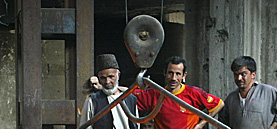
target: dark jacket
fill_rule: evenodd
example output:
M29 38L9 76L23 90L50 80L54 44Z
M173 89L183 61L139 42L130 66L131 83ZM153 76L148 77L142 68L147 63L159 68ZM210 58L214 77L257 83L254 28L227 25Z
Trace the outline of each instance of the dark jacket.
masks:
M94 114L96 114L101 111L104 107L108 105L109 103L107 99L107 95L101 90L90 96L92 100L94 107ZM110 111L106 114L96 122L94 124L93 128L96 129L111 129L114 127L113 123L113 119L112 112ZM135 115L136 107L136 105L137 101L135 96L131 94L123 100L125 101L125 102L127 106L133 115ZM134 123L129 120L129 125L130 129L138 129L137 124Z

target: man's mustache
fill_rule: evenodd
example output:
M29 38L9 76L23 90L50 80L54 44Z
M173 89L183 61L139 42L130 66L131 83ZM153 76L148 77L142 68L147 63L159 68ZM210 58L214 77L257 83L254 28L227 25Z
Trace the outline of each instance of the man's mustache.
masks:
M113 84L112 84L107 84L103 86L108 87L113 86Z
M244 81L236 81L236 83L244 83Z
M178 81L172 80L170 80L170 83L176 83Z

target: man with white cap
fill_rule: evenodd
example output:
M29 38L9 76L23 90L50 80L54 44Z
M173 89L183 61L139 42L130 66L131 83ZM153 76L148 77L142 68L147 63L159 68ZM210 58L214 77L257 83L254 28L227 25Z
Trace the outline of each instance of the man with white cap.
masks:
M96 114L109 104L119 97L122 93L122 91L118 89L120 72L118 64L114 55L112 54L104 54L97 56L96 65L96 70L98 74L98 78L95 76L91 77L90 80L91 83L103 88L99 91L90 95L85 101L81 118L80 125L84 124L86 122L92 118ZM138 124L131 122L125 114L121 106L119 104L113 108L106 114L95 123L92 128L91 126L88 128L101 129L138 129ZM131 95L124 99L126 104L131 112L138 117L138 110L136 105L137 101L135 96Z

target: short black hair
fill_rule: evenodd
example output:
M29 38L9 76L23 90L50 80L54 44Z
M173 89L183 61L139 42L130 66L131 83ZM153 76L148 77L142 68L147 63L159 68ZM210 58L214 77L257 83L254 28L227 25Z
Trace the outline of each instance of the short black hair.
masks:
M187 65L185 59L182 58L178 56L173 56L168 58L167 58L165 63L164 72L166 72L169 64L171 62L173 64L178 64L182 63L184 67L183 71L183 75L186 71L186 69Z
M232 62L231 69L233 72L237 71L242 68L246 66L247 68L251 73L256 71L256 63L254 59L252 57L248 56L241 56L239 57L238 57Z

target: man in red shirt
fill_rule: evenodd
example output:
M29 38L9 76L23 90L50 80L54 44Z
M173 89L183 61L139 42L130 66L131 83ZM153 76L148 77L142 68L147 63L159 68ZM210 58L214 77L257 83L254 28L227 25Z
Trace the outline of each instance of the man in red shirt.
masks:
M187 74L186 69L186 62L182 57L174 56L167 59L166 64L164 71L166 85L165 88L173 94L187 103L191 105L200 110L207 108L210 116L214 117L224 106L224 102L219 98L213 95L207 93L198 87L190 86L181 83L185 80ZM155 124L155 128L160 129L202 129L207 122L204 120L199 121L199 117L191 112L182 107L169 99L170 98L165 98L163 105L157 116L154 119ZM137 102L139 110L148 111L152 111L155 106L160 95L159 92L151 88L146 90L136 89L133 93L137 98Z

